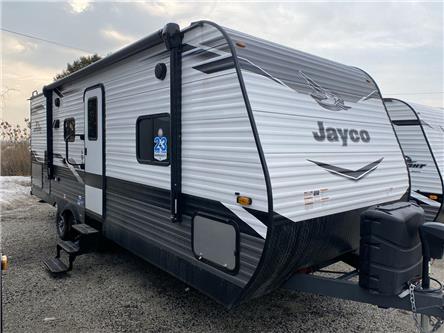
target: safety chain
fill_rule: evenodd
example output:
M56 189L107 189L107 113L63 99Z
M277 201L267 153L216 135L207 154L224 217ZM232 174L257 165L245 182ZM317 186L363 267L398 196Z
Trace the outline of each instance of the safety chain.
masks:
M429 322L432 326L432 329L428 332L424 330L421 326L419 319L418 321L418 316L415 299L415 295L414 292L419 283L417 282L416 284L412 283L409 286L409 295L410 299L412 316L414 320L416 328L417 328L420 333L432 333L437 331L444 323L444 321L440 319L437 319L435 323L433 324L431 319L429 316Z
M416 307L414 291L416 287L417 286L413 283L412 282L409 286L409 295L410 299L412 316L415 323L415 325L419 332L424 333L418 320L418 315L416 311Z

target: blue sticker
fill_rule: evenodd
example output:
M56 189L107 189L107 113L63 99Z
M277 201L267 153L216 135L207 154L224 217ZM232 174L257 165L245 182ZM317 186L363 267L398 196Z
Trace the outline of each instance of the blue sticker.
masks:
M159 161L163 161L167 159L167 146L168 148L167 141L167 137L163 136L156 136L154 139L154 144L155 142L154 149L154 159L158 160Z

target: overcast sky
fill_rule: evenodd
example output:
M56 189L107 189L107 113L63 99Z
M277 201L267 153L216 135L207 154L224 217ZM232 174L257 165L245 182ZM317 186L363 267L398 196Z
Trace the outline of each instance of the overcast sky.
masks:
M182 28L197 20L206 19L215 21L221 25L232 28L329 59L364 69L373 76L385 97L395 97L437 107L443 107L443 2L379 2L358 3L352 2L318 3L300 2L295 3L209 2L148 2L144 3L92 2L84 0L66 2L2 2L1 24L2 28L65 44L101 55L106 55L161 28L168 22L178 22ZM66 48L2 31L2 97L3 119L20 124L29 114L29 97L33 90L41 91L43 85L50 83L55 74L62 71L68 62L88 52Z

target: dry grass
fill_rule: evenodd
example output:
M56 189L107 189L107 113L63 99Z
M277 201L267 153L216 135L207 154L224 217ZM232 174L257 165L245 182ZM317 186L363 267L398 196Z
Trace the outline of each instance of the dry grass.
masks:
M28 119L25 119L26 126L22 127L19 125L12 125L5 121L0 122L1 148L1 153L0 157L1 171L1 176L26 176L31 174L31 162L29 142L29 123Z
M28 141L24 142L17 142L15 143L1 142L1 176L25 176L30 175L31 169L31 160Z

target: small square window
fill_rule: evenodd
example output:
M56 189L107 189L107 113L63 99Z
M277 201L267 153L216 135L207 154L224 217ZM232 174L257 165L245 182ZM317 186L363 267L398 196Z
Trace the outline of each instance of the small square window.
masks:
M138 163L164 165L169 165L170 155L170 118L169 114L164 113L160 114L142 116L137 119L136 126L136 151Z
M97 97L93 97L88 99L87 105L88 109L88 140L93 141L97 140L98 124L97 125L98 115L98 102Z
M73 118L68 118L64 120L64 140L70 142L74 142L75 140L75 119Z

